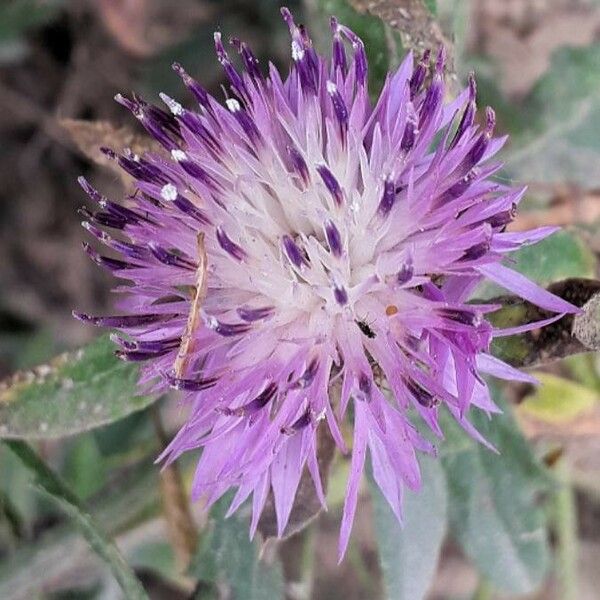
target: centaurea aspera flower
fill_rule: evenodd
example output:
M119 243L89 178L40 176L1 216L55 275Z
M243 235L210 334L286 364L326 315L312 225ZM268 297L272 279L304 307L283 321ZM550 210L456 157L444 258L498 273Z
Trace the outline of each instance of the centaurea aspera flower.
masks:
M517 331L496 331L484 317L498 306L467 303L474 288L484 277L555 314L548 322L576 309L502 264L505 254L553 233L552 227L517 234L504 232L524 192L491 179L501 165L491 160L506 140L493 138L494 112L487 108L484 125L475 124L475 80L454 101L445 102L443 49L430 70L428 54L414 67L411 54L387 78L377 101L371 104L367 88L367 61L362 40L332 18L332 58L318 56L305 29L284 8L282 12L291 32L292 67L285 81L272 64L265 73L247 45L233 39L245 68L240 74L215 33L216 52L231 85L223 106L177 65L173 66L200 105L195 112L162 95L169 112L139 99L118 97L170 154L120 155L107 151L137 182L127 207L107 200L82 179L82 186L101 207L83 224L94 237L121 255L119 259L102 256L86 245L91 258L131 284L123 287L122 316L79 318L126 333L113 336L123 360L144 361L142 383L159 390L169 387L184 391L190 417L162 457L170 462L186 451L202 448L193 484L193 497L205 497L210 505L231 488L237 489L231 512L252 496L252 535L268 496L272 491L280 535L285 530L303 469L310 471L318 498L325 503L316 454L316 429L326 427L339 449L352 455L340 536L340 557L346 549L356 507L360 479L368 449L375 479L399 519L404 485L416 490L421 485L416 451L435 451L408 420L418 414L439 437L438 413L443 405L468 433L486 444L467 419L472 406L490 413L497 411L481 374L524 380L531 379L488 354L492 337ZM346 448L342 428L353 428L351 450Z

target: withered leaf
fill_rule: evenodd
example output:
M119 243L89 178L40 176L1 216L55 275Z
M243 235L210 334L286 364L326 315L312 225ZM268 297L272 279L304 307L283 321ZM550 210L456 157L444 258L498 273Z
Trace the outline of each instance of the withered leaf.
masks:
M574 354L590 351L598 347L600 334L596 317L600 300L600 281L592 279L572 278L551 284L547 290L579 307L584 307L584 312L581 316L567 315L547 326L517 335L497 338L493 341L491 349L495 356L516 367L529 367L544 364ZM504 307L490 315L490 321L497 327L504 328L517 326L535 322L551 317L551 313L515 296L504 296L489 300Z
M288 523L282 537L285 539L302 530L316 518L323 509L316 494L313 481L306 467L301 477ZM327 490L329 471L334 456L335 444L326 425L322 422L317 431L317 456L320 476L323 483L324 494ZM271 490L257 528L265 538L277 536L277 522L273 494Z
M147 152L164 152L160 144L145 134L141 134L126 126L118 127L108 121L92 121L73 119L59 119L59 125L65 129L81 154L96 164L106 167L116 173L122 178L125 185L129 186L132 180L130 176L121 169L116 162L109 159L100 151L100 147L109 147L119 151L129 148L133 153L141 155Z

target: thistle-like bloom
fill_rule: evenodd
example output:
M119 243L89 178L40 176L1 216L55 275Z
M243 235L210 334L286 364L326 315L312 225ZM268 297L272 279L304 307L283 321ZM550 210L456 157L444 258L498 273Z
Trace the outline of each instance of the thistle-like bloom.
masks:
M162 457L170 462L186 451L202 448L192 492L212 503L232 488L237 489L231 512L252 496L252 535L271 491L280 535L285 531L302 471L308 469L321 502L325 503L316 452L316 431L324 427L341 451L352 455L340 536L340 557L347 547L368 448L375 481L400 520L403 489L421 486L416 451L435 452L409 421L418 415L441 438L438 415L443 406L470 435L485 443L467 419L472 406L492 414L495 410L482 373L512 379L530 379L487 353L492 338L526 329L495 330L484 317L499 306L467 302L476 285L485 278L555 314L546 323L576 309L502 264L506 253L551 234L551 227L518 234L505 231L524 192L492 179L501 166L491 159L506 140L493 138L494 112L487 108L484 124L476 125L475 81L452 102L445 102L443 49L430 69L428 54L414 67L411 54L386 80L377 102L371 103L367 88L367 61L362 40L332 18L332 58L318 56L305 29L284 8L282 12L291 32L292 68L284 80L272 64L265 73L247 45L232 39L245 68L240 74L215 33L216 52L231 86L223 106L177 65L173 66L200 106L194 112L163 95L168 112L137 98L117 97L164 147L166 153L141 156L108 152L136 181L136 190L125 206L107 200L82 179L82 186L101 207L83 223L91 234L122 257L108 258L85 246L91 258L131 284L116 289L124 294L121 316L95 317L78 314L84 321L121 330L127 337L113 336L123 360L144 361L142 383L159 391L169 387L184 391L190 417Z

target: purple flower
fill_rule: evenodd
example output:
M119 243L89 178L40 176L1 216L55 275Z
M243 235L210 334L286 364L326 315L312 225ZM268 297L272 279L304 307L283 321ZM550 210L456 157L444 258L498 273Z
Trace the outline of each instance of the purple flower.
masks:
M193 497L205 497L210 505L231 488L237 489L231 512L252 496L252 535L269 494L273 495L280 535L285 531L302 471L308 469L321 502L325 502L316 456L316 429L326 427L340 450L352 454L340 539L340 558L346 550L357 502L358 489L368 449L375 479L399 519L403 487L420 488L417 452L435 452L409 421L418 414L439 437L438 413L443 405L469 434L486 444L467 419L471 408L497 412L481 374L524 380L532 379L489 355L491 338L519 330L496 331L485 318L497 305L467 303L475 286L485 278L558 315L578 310L501 264L506 253L551 235L553 227L518 234L504 232L524 192L491 178L502 166L492 159L507 138L493 138L494 112L488 108L484 125L475 124L475 80L453 102L445 103L443 50L430 74L428 56L414 68L410 53L396 72L389 74L376 104L371 103L367 88L367 63L363 41L332 18L333 47L331 60L318 56L306 32L285 9L281 12L291 31L292 67L285 81L271 64L266 74L246 44L234 41L246 69L239 73L216 33L217 56L230 82L229 98L221 105L178 65L174 67L200 105L196 112L162 95L168 110L118 96L170 155L106 152L136 179L136 190L125 206L107 200L82 179L82 185L99 207L84 225L94 237L121 256L107 258L86 247L93 260L127 281L118 317L77 316L98 325L119 328L127 337L114 336L120 358L144 362L142 384L161 391L168 387L183 390L190 417L161 458L169 463L188 450L203 448L193 483ZM353 431L351 451L347 449L342 429Z

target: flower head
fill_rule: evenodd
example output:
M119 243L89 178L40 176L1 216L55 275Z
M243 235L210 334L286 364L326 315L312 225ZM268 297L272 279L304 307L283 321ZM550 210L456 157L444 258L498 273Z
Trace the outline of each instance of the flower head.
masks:
M497 305L467 303L474 288L484 277L560 316L576 309L501 264L504 254L553 233L551 227L524 233L505 233L523 192L492 179L501 165L492 159L506 139L493 137L494 113L488 108L482 126L475 123L475 80L452 102L445 102L443 49L431 69L428 55L414 67L412 54L387 78L377 101L372 105L367 88L367 61L362 40L332 18L332 58L318 56L305 29L282 11L291 33L292 68L284 80L272 64L265 73L246 44L233 39L245 68L241 74L235 67L219 36L215 33L216 52L231 85L224 105L216 100L178 65L173 66L200 105L196 112L163 95L166 111L138 98L117 97L164 147L166 154L110 154L137 182L126 206L107 200L82 179L82 186L101 207L83 224L95 238L121 255L110 259L85 246L93 260L131 283L122 288L121 316L79 318L124 332L114 336L120 358L144 362L142 382L159 390L169 387L184 391L190 417L162 457L169 462L189 450L203 448L193 483L193 495L214 502L230 488L237 489L231 511L252 496L252 533L270 492L273 496L280 535L284 532L303 469L310 471L318 497L325 503L316 452L316 431L325 427L339 448L352 456L340 538L340 556L345 552L355 511L360 480L368 449L375 479L399 519L403 487L420 488L417 451L435 451L408 420L417 414L439 436L438 412L443 405L469 434L486 443L468 421L470 407L496 412L481 373L525 380L529 378L489 355L490 339L499 334L485 318Z

